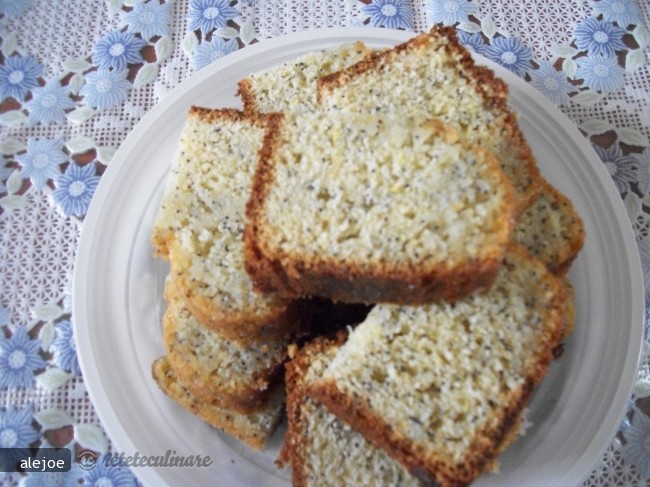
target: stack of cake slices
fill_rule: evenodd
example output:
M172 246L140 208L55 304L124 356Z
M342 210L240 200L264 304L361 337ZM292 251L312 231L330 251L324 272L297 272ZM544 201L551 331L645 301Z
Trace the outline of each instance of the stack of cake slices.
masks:
M477 65L448 28L435 28L393 48L374 52L359 42L315 53L250 76L238 83L244 110L191 108L153 233L155 252L170 261L163 332L166 355L153 363L153 376L165 393L193 413L256 448L261 448L287 409L288 430L277 465L291 467L294 486L383 485L467 485L484 472L496 470L499 454L517 438L528 401L574 326L573 290L566 274L585 241L584 227L570 200L545 180L508 104L508 88L491 70Z
M163 341L166 354L153 364L152 373L161 389L184 408L256 449L263 447L283 417L284 407L283 365L287 358L287 346L318 330L325 332L336 325L357 321L368 310L364 305L336 306L320 299L285 299L275 293L256 293L245 270L243 237L245 222L245 208L251 188L258 155L271 117L261 114L245 114L239 110L192 107L189 111L153 230L152 241L156 254L169 262L170 268L165 287L166 309L163 320ZM334 49L309 61L313 83L321 76L362 58L368 51L360 44ZM316 101L314 89L312 101L305 98L305 105Z

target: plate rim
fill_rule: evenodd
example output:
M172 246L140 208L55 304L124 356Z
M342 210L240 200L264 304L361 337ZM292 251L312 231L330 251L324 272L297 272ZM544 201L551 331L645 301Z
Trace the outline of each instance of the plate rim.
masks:
M193 87L243 61L268 51L294 43L298 44L319 41L328 44L339 44L351 40L365 40L372 39L384 42L399 43L419 34L414 32L368 27L332 27L307 30L267 39L241 49L218 60L183 81L147 112L129 133L116 152L101 179L83 222L75 258L72 282L72 320L76 346L85 386L103 428L115 447L123 451L135 451L133 440L120 424L116 424L110 418L113 408L103 406L111 404L102 383L96 383L99 367L85 351L92 349L89 327L81 324L87 324L90 310L86 308L86 288L91 276L89 272L94 244L104 201L121 174L122 169L140 137L147 133L148 127L165 112L190 93ZM627 345L632 354L626 358L623 374L629 380L619 382L619 393L615 398L619 415L615 426L608 428L602 426L595 436L613 438L626 412L626 404L634 389L634 379L641 357L644 331L645 301L640 257L631 224L624 228L620 239L625 248L625 256L629 265L628 273L633 290L631 316L638 327L632 327ZM514 84L538 104L544 107L567 132L577 132L577 128L569 118L528 83L490 60L475 55L481 63L491 68L509 85ZM589 159L591 168L599 179L615 188L604 167L594 164L598 157L586 138L578 133L579 137L571 137L578 149ZM132 469L138 478L147 484L158 485L164 481L152 467ZM617 200L608 199L607 203L618 217L627 216L622 199ZM598 441L603 444L598 457L593 459L594 466L609 445L606 441ZM590 472L584 468L584 458L581 464L586 476Z

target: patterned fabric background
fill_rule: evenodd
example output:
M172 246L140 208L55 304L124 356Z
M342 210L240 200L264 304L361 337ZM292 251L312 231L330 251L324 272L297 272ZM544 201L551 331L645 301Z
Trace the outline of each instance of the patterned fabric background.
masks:
M215 60L255 42L301 30L327 26L364 25L421 32L435 24L455 26L462 44L519 75L560 108L592 143L625 202L642 257L646 284L650 282L650 75L648 63L650 4L631 0L488 1L484 0L332 0L328 2L252 0L0 0L0 313L0 447L61 445L72 449L78 462L84 460L78 452L91 451L102 457L111 451L111 444L98 421L81 376L71 327L71 282L75 252L89 203L117 147L144 114L182 81ZM650 364L645 353L627 416L599 465L583 486L646 486L650 477ZM136 479L128 469L101 467L86 471L77 464L68 474L0 474L1 485L136 485Z

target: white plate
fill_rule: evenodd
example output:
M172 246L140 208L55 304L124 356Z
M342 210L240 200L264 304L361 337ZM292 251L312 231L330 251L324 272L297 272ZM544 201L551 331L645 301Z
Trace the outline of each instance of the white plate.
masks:
M180 85L142 119L117 152L98 187L84 224L75 267L73 309L78 353L87 386L99 416L118 453L159 456L172 449L177 455L209 455L213 466L200 468L138 468L134 471L145 484L153 486L206 485L289 486L289 472L276 470L273 464L281 438L277 434L268 449L256 454L177 407L161 393L150 377L150 364L163 353L160 328L162 281L167 268L152 256L150 233L164 183L189 106L240 107L235 94L237 81L246 75L321 48L361 40L373 47L388 46L407 39L413 34L382 29L362 28L338 28L303 32L259 43L222 58ZM555 363L530 406L532 426L526 435L502 456L501 474L481 476L476 486L575 486L589 473L617 430L633 385L642 342L643 296L639 257L626 213L610 177L586 140L561 112L522 80L494 64L480 58L509 84L511 101L543 174L572 200L585 222L588 239L570 274L576 290L578 320L563 357Z

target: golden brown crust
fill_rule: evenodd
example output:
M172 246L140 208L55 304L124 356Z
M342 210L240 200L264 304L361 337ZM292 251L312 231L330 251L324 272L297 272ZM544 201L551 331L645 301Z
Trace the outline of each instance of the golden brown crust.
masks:
M201 292L200 285L195 279L183 270L188 267L187 261L196 257L186 253L177 242L173 230L166 228L153 230L152 241L156 255L169 260L179 294L183 296L186 306L203 326L218 332L227 338L242 344L252 341L262 342L281 338L300 329L304 303L278 299L268 305L267 309L262 310L255 308L240 310L225 309L209 297ZM267 125L268 115L255 113L247 114L233 108L213 109L195 106L191 106L188 112L188 119L197 119L207 124L226 121L239 122L245 120L262 129Z
M457 487L467 485L490 466L500 452L512 439L512 432L520 420L521 413L534 389L544 377L553 358L553 351L559 340L564 312L564 295L559 279L546 271L543 284L549 288L552 294L545 319L546 333L536 350L531 350L533 366L525 373L523 385L511 392L506 400L482 431L477 432L472 444L468 449L468 455L459 462L452 462L439 452L426 452L372 409L367 399L359 395L349 395L337 385L335 380L321 379L308 387L307 394L324 405L330 412L349 424L374 445L385 450L404 465L415 476L426 482L431 482L442 487ZM509 251L532 262L539 268L544 265L528 254L523 248L513 245Z
M210 124L219 121L229 120L233 121L252 120L256 123L264 123L264 114L256 114L250 115L234 108L223 108L215 109L196 106L192 105L189 110L188 115L189 119L195 117L206 123Z
M288 106L288 102L296 99L301 100L305 97L309 97L309 102L296 104L302 109L311 108L312 105L317 93L317 80L313 80L309 74L306 79L313 85L307 87L294 89L293 97L289 94L285 95L287 99L278 100L272 105L276 108L268 109L269 103L273 99L265 88L261 87L256 75L256 73L239 81L238 84L237 94L241 99L243 103L243 109L245 113L250 114L259 113L263 111L269 111L284 110L282 107ZM321 59L324 63L319 66L317 63L312 67L318 67L318 72L323 72L334 68L327 64L329 54L331 50L326 49L319 52ZM305 66L311 65L312 61L308 61L306 65L302 58L295 59L295 61L279 67L281 72L284 67L289 66L289 69L304 69ZM361 41L357 41L350 46L361 56L371 53L372 49L368 47ZM264 80L265 74L269 71L262 71L262 85L269 80ZM277 83L282 83L282 80L276 80ZM260 107L266 105L266 110ZM290 71L285 74L290 75Z
M546 180L542 179L540 196L519 219L527 225L534 228L522 229L515 227L514 236L517 241L523 245L534 255L545 263L550 271L561 277L566 274L577 256L584 245L586 235L583 221L577 212L571 200ZM537 204L547 204L550 211L563 215L562 219L565 223L562 230L568 234L561 239L557 236L548 236L541 233L535 233L534 238L543 239L543 245L538 251L536 241L522 241L527 239L519 236L520 233L527 234L531 232L536 232L538 227L543 227L542 222L537 225L534 217L527 212L536 212Z
M177 256L175 241L171 240L167 244L171 265L171 273L174 277L179 296L183 298L185 304L198 321L207 328L219 333L226 338L237 342L243 345L251 341L260 342L280 339L299 331L302 325L302 317L305 305L301 300L288 300L280 299L263 312L256 308L237 311L219 308L209 297L197 292L193 282L187 279L184 273L177 271L175 263L183 256Z
M575 294L573 286L568 277L565 275L560 278L562 284L565 297L565 310L562 328L561 330L560 341L566 340L572 333L575 325L576 319Z
M557 203L556 204L561 205L564 211L568 214L572 224L568 229L571 233L567 247L557 263L549 265L550 270L558 275L565 275L569 270L573 262L584 245L586 235L583 221L575 209L571 200L564 195L549 183L545 181L544 191L547 191Z
M265 445L267 440L281 419L280 415L275 423L267 430L257 427L246 427L236 420L242 414L200 401L179 383L172 370L166 357L161 357L152 363L152 377L164 393L187 411L199 417L209 424L228 433L254 449L261 450Z
M395 270L378 267L368 268L362 264L350 265L335 263L314 263L307 261L300 255L286 255L282 262L268 258L264 254L250 254L248 258L247 269L253 280L256 288L261 292L277 292L285 298L296 298L304 296L326 296L332 300L344 302L383 303L387 302L416 305L442 300L453 302L473 292L485 292L490 288L496 277L502 262L502 255L496 255L489 259L458 268L440 267L434 270L418 269Z
M207 124L213 124L219 122L239 122L246 121L261 129L265 129L268 119L268 115L264 113L259 113L255 111L248 113L242 111L234 108L220 108L216 109L203 107L193 105L188 109L187 116L187 120L196 119ZM160 253L162 257L167 257L167 253L164 248L168 242L173 239L173 231L169 229L154 229L154 233L152 239L156 251Z
M484 249L481 257L470 261L449 262L436 265L396 265L388 261L381 265L369 265L363 262L342 262L320 256L307 256L288 252L281 255L268 248L263 227L265 201L275 180L275 152L283 142L282 129L285 118L284 114L274 114L269 120L251 193L246 209L247 220L244 233L244 246L246 269L254 284L254 289L260 292L275 292L285 298L297 298L307 296L322 296L336 301L362 303L390 302L415 305L440 300L455 301L473 292L486 292L498 274L514 224L513 188L492 153L479 147L472 148L483 161L490 166L490 172L505 192L502 216L499 226L492 231L497 243L488 250ZM440 136L457 138L456 132L437 121L431 121Z
M242 100L244 113L249 114L258 113L259 109L256 96L253 89L253 84L249 78L244 78L238 82L238 87L237 94Z
M267 406L271 394L275 385L281 382L284 363L287 357L287 349L283 348L268 368L258 370L247 377L243 377L226 382L217 377L207 374L205 368L198 368L197 362L202 361L209 362L214 359L210 357L198 357L188 352L187 345L180 343L177 336L179 308L183 306L179 297L174 294L176 288L169 280L165 293L169 304L163 317L163 341L167 354L167 360L179 383L200 401L208 404L212 404L230 409L242 413L251 413Z
M460 44L453 28L433 26L428 33L421 34L391 48L376 51L372 52L359 62L349 67L322 77L318 80L318 99L321 103L328 92L346 84L351 80L363 73L381 70L382 66L391 62L405 52L427 49L431 37L445 37L448 43L446 48L450 54L454 54L460 57L458 62L459 68L470 78L476 81L475 87L482 95L486 103L486 107L497 108L510 114L516 122L516 116L510 110L508 106L508 87L501 79L496 77L493 71L486 67L476 65L467 49Z
M381 448L404 465L410 473L426 483L433 483L442 487L458 487L467 485L492 465L500 453L517 437L513 435L519 423L521 413L535 387L546 373L550 359L545 359L545 363L540 363L519 390L493 419L490 425L478 434L469 449L471 453L460 462L452 464L442 455L430 455L425 460L424 453L406 437L402 435L358 398L350 397L338 389L334 381L322 381L314 387L309 387L307 393L326 407L328 411L349 424L375 446ZM552 356L549 348L548 355Z
M485 107L502 113L501 123L505 141L500 150L515 154L521 165L515 168L503 167L515 188L516 213L520 215L539 195L541 176L534 157L517 122L517 115L508 107L508 89L506 84L494 74L492 70L486 67L476 65L469 51L460 44L453 28L433 26L429 32L415 37L392 48L374 52L359 62L349 67L321 78L318 83L318 100L322 104L328 93L367 72L379 72L405 52L422 50L426 50L432 38L446 38L446 43L444 47L463 75L474 81L472 85L484 101ZM502 154L496 153L500 160Z
M307 485L307 465L305 456L308 452L306 425L303 420L301 407L305 400L306 389L308 384L304 381L305 375L315 357L319 356L332 347L337 347L345 341L346 335L343 331L334 339L317 338L298 350L286 366L285 372L286 404L288 425L286 435L278 458L276 462L280 468L288 464L292 470L292 487L302 487Z
M560 337L558 345L554 348L553 352L554 358L559 359L564 353L564 343L570 336L573 332L575 326L576 320L575 294L574 289L567 275L559 276L563 287L565 298L565 310Z
M257 384L248 384L233 391L217 390L213 387L205 387L210 384L207 378L188 368L184 362L180 360L172 346L169 352L168 361L176 376L179 383L201 402L229 409L242 414L250 414L266 407L272 394L272 384L276 384L280 381L282 374L282 365L280 364L271 371L267 380L258 379ZM255 388L265 384L266 388Z

